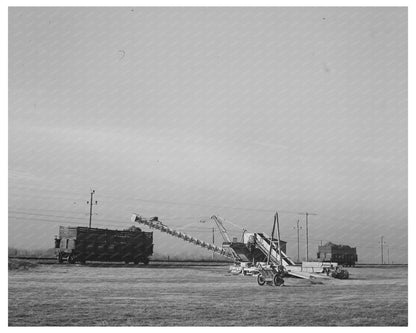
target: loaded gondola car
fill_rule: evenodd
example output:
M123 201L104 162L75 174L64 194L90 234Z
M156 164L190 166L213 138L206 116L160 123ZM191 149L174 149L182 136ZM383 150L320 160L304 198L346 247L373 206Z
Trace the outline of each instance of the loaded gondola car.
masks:
M140 263L149 264L149 258L153 253L153 232L143 232L140 228L134 227L124 230L116 230L81 227L66 227L60 226L59 231L59 236L55 238L55 251L58 262L76 263L77 262L84 263L88 261L123 262L127 263L132 262L136 264Z

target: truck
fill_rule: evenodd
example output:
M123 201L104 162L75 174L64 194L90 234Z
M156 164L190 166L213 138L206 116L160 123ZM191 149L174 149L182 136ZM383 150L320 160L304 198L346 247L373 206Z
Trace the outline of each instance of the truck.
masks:
M79 263L84 264L88 261L121 262L139 264L140 262L146 265L149 263L149 258L153 253L153 232L143 232L141 229L134 226L124 230L117 230L82 227L69 227L59 226L59 235L55 237L55 252L57 260L60 264L66 262L70 264Z

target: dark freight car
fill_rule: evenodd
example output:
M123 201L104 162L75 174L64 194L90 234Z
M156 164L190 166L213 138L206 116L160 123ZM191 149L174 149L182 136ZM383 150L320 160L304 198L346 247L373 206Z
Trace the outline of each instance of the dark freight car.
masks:
M77 262L84 263L88 261L123 262L127 263L131 262L148 264L149 258L153 252L153 232L144 232L139 228L135 227L125 230L114 230L93 228L81 227L66 227L60 226L59 231L59 235L55 240L55 246L57 259L60 263L64 262L73 263Z
M337 262L338 264L346 266L355 266L355 264L358 259L357 253L355 247L351 247L347 245L339 245L329 242L324 245L318 247L317 258L323 261Z

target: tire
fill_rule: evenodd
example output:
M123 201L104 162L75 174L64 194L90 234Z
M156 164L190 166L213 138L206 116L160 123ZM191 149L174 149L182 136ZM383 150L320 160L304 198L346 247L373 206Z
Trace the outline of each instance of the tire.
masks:
M273 284L276 286L280 286L284 284L284 279L279 276L281 275L276 274L273 279Z
M257 276L257 281L260 286L263 286L264 285L266 281L263 276L264 275L260 274Z
M68 256L67 261L69 264L75 264L75 259L73 255L72 254Z

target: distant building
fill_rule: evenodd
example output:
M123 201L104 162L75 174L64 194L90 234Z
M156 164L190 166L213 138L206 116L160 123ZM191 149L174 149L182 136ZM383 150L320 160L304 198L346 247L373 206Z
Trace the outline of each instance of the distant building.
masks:
M324 245L318 247L317 258L323 261L327 261L336 262L341 265L348 266L354 266L358 258L355 246L354 248L347 245L339 245L329 242Z

